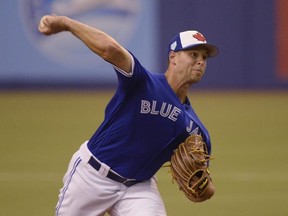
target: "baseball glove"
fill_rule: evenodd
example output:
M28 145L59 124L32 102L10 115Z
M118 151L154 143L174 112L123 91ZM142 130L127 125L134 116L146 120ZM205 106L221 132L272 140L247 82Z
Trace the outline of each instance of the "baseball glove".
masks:
M184 192L184 193L188 199L194 202L201 202L211 198L214 194L215 188L212 182L208 168L208 162L211 158L208 154L205 142L203 141L202 136L194 134L191 135L182 143L179 146L174 152L171 158L171 162L170 167L173 181L175 180L178 184L180 190Z

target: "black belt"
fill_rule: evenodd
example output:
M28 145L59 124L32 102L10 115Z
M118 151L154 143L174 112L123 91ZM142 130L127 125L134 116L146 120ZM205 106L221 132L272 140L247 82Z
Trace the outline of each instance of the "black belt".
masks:
M129 187L136 184L140 182L140 181L135 180L131 179L128 179L120 176L110 170L109 169L107 176L108 178L112 180L123 184L128 187ZM101 169L101 164L94 158L92 156L88 162L92 167L98 171L99 171L100 167Z

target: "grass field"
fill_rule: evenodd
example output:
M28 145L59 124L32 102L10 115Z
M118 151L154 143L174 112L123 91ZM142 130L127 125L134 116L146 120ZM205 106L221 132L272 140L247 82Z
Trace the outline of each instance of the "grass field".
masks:
M288 210L288 155L288 92L203 92L197 91L190 95L191 102L198 114L209 130L212 138L213 146L213 154L216 159L211 162L211 172L216 189L216 193L212 199L204 203L196 204L189 202L179 190L176 185L171 183L171 178L167 168L163 168L158 172L159 188L165 202L169 216L181 216L192 215L203 216L207 215L220 216L259 216L288 216ZM62 184L62 178L72 154L82 142L89 138L102 120L105 106L113 92L77 91L66 92L0 92L0 153L0 215L7 216L43 216L54 215L54 207L57 201L58 191Z

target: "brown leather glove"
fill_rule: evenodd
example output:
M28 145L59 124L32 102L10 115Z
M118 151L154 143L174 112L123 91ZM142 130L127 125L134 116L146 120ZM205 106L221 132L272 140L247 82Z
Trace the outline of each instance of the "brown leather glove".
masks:
M211 159L207 151L206 145L201 136L200 135L192 134L182 143L179 146L174 152L171 158L171 162L170 166L172 177L179 185L179 189L183 191L187 198L194 202L201 202L211 198L215 192L215 188L212 182L208 168L208 161Z

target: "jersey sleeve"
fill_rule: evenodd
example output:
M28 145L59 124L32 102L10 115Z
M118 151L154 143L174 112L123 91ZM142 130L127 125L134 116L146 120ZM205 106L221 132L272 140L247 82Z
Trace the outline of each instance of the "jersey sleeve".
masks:
M127 72L126 72L123 70L114 65L111 65L115 68L114 69L117 73L118 75L118 73L126 77L132 77L133 75L135 63L134 58L130 52L129 52L132 64L131 71Z
M132 69L131 67L132 72L130 73L128 73L117 67L113 65L113 67L116 72L118 80L119 89L126 90L138 88L136 87L142 84L140 83L145 83L147 79L148 75L149 72L145 69L134 55L130 52L129 52L131 57L132 65Z

